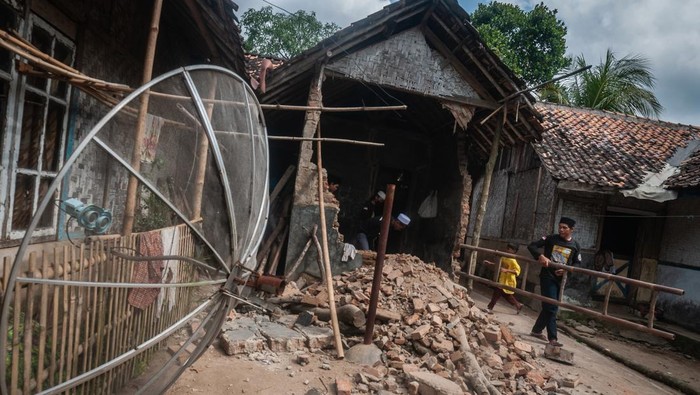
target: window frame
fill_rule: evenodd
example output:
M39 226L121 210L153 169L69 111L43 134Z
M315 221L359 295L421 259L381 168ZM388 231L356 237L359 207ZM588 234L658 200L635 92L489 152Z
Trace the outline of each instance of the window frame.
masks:
M0 210L0 216L3 226L4 239L18 239L25 236L26 229L13 229L13 222L17 176L23 174L32 177L33 185L33 200L31 204L32 216L34 215L40 201L39 193L42 181L48 179L50 183L57 175L64 162L69 123L72 88L70 84L66 85L65 97L56 97L51 92L52 80L48 78L45 87L41 89L30 85L27 81L27 76L19 74L13 64L11 73L10 88L7 112L9 121L5 132L2 156L2 182L0 196L5 204ZM25 103L26 92L41 96L45 101L42 118L39 147L37 169L19 168L18 162L22 137L22 127ZM56 153L58 156L56 171L48 171L42 168L44 160L44 146L47 133L47 122L49 109L51 103L63 106L61 125L58 126L57 147ZM29 24L22 31L26 31L27 40L31 40L35 25L51 35L51 56L53 56L57 42L71 50L70 62L69 66L74 65L76 54L76 46L74 42L41 18L35 14L31 14L28 21L19 21ZM34 236L48 236L57 234L58 230L57 222L59 217L59 210L55 210L48 227L37 227L34 232ZM61 187L56 192L57 197L61 197Z

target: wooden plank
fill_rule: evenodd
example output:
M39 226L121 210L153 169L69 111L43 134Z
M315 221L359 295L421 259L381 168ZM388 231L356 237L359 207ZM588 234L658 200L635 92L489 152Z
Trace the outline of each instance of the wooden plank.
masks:
M76 305L77 301L76 292L76 287L70 287L68 293L69 302L68 309L68 323L66 353L66 379L73 378L73 373L72 369L74 356L74 345L76 322ZM69 279L75 279L75 266L77 266L75 262L75 248L67 245L65 250L66 254L65 259L73 265Z
M24 344L23 356L24 361L23 384L23 393L26 394L30 393L30 387L32 372L32 353L33 345L32 341L33 327L34 299L34 293L35 285L31 283L27 285L26 304L26 310L24 314L24 326L23 330ZM36 252L29 253L28 262L28 276L33 278L36 267Z
M66 379L65 374L66 352L68 322L69 296L70 286L58 286L62 289L61 296L62 305L61 316L61 334L59 351L58 372L58 383L62 382ZM70 271L70 266L68 262L66 251L66 247L62 247L62 255L56 255L55 258L58 264L59 256L61 260L60 264L63 269L63 280L68 280L68 274Z
M38 349L37 372L37 383L36 388L38 392L41 392L43 388L45 369L45 361L47 329L48 301L49 288L48 284L42 284L41 287L39 322L39 342ZM45 278L49 266L46 252L42 250L42 277Z
M286 185L289 180L294 173L296 166L290 165L275 186L269 198L269 207L273 207L273 205L277 197Z
M14 298L13 323L12 350L12 355L11 374L10 393L14 395L18 394L19 378L19 367L20 345L20 341L19 337L20 331L20 313L21 309L20 300L21 287L19 282L15 282Z

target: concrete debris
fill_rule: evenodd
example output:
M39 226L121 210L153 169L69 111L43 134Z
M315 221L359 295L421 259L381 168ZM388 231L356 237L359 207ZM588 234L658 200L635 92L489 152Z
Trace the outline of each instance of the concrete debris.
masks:
M545 348L544 355L546 358L550 359L567 364L573 365L574 353L571 351L549 344L547 344Z
M413 256L398 254L386 255L379 295L377 319L374 328L373 344L381 353L381 358L352 377L338 377L335 384L339 393L459 394L466 393L484 394L545 393L574 387L579 384L578 376L556 380L540 372L533 365L537 354L531 345L518 339L506 325L499 325L477 307L464 288L454 283L446 272ZM274 302L288 311L304 314L302 319L280 319L276 322L242 312L224 325L220 343L227 354L258 353L262 350L299 352L297 363L308 364L308 353L333 347L333 337L322 308L327 308L327 293L325 284L308 282L296 293L277 298ZM364 266L332 278L337 305L352 307L352 316L341 329L346 350L362 344L365 323L357 313L366 314L372 285L374 260L363 255ZM549 353L557 353L558 361L574 355L558 347Z

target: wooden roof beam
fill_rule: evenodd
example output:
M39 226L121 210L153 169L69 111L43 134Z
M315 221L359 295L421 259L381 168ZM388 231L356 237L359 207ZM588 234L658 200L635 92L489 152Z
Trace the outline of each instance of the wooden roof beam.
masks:
M368 83L398 91L444 101L451 101L456 103L463 104L486 109L495 109L499 106L494 102L481 99L461 96L442 96L432 95L427 93L414 91L409 89L385 85L376 84L376 83L357 80L349 77L341 73L326 69L326 75L330 77L341 78L365 84Z
M494 86L497 91L503 96L506 96L500 85L493 77L490 71L485 68L480 59L476 58L476 56L465 46L467 45L462 45L461 48L484 75ZM440 19L434 16L434 20L457 42L463 41Z
M493 102L497 101L483 88L483 86L464 65L446 46L427 25L422 31L426 38L439 52L439 53L447 58L460 75L462 75L469 84L476 92L481 97Z
M185 0L186 5L198 28L202 34L208 48L211 54L215 58L219 58L219 52L217 46L214 45L215 40L211 35L209 29L205 24L202 15L201 8L196 4L196 0Z

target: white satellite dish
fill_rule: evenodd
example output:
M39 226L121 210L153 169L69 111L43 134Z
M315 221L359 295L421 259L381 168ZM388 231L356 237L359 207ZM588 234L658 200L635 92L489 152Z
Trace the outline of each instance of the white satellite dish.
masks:
M133 92L99 121L81 140L47 189L22 241L9 275L0 318L0 348L9 356L0 360L0 389L3 395L16 389L42 393L69 392L97 393L116 392L136 376L138 384L128 392L162 393L210 346L226 317L238 301L237 284L255 269L254 255L266 226L268 203L268 144L262 111L253 92L239 76L218 66L189 66L166 73ZM72 241L36 262L30 242L43 218L57 205L63 209L58 218ZM129 214L127 187L130 178L138 182L134 234L127 236L116 234L84 238L80 245L73 241L86 233L69 218L82 215L79 224L101 231L120 232ZM103 196L86 195L81 182L70 178L89 169L92 191L104 191ZM109 214L112 228L98 217Z

